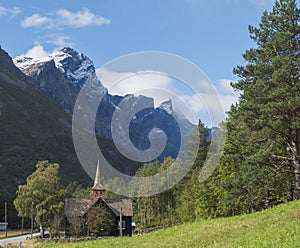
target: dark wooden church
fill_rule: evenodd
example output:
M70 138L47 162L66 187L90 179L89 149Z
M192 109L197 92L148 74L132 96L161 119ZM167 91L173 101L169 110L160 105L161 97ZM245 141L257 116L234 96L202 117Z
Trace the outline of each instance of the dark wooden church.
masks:
M104 199L105 190L101 182L101 176L99 163L98 161L93 189L93 195L92 199L85 199L69 198L65 200L66 233L68 234L72 222L76 218L82 221L80 234L83 235L88 235L88 231L86 226L87 220L87 215L90 209L95 206L100 206L106 208L110 214L113 224L110 235L115 236L132 236L132 215L133 217L132 203L131 199Z

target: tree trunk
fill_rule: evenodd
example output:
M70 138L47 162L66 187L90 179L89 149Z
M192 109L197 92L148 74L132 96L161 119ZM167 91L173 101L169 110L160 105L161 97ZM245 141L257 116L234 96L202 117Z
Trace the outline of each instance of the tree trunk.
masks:
M293 191L293 184L290 180L287 185L287 201L289 202L293 201L293 196L294 198Z
M44 228L41 224L40 226L40 234L41 238L44 238Z
M299 200L300 198L300 161L299 156L295 155L293 159L294 166L294 170L295 186L294 193L295 197L293 197L297 200Z
M293 156L294 175L294 181L295 179L294 186L295 184L294 193L294 199L299 200L300 198L300 163L299 144L299 133L297 129L295 130L293 130L292 135L293 138L292 143L292 147L291 145Z

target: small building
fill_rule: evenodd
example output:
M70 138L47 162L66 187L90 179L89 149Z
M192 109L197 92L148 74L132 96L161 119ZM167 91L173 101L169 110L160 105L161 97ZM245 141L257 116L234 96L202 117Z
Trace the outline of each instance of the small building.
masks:
M78 222L78 229L80 229L80 235L88 235L88 231L86 226L87 222L87 215L90 209L95 206L100 206L106 208L110 214L113 223L110 235L114 236L118 236L121 234L124 236L132 236L132 215L133 217L132 203L131 199L120 198L116 199L104 199L105 190L101 182L101 175L100 170L99 161L98 161L94 183L92 190L93 190L93 195L92 199L85 199L69 198L65 200L66 231L66 233L69 233L71 223L77 218ZM122 231L120 231L120 220L122 220Z

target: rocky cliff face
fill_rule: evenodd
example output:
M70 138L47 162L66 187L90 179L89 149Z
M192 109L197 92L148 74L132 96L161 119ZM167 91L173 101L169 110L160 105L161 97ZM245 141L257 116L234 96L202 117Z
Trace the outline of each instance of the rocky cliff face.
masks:
M149 132L154 128L158 128L164 131L168 139L167 145L163 153L159 156L159 160L163 160L165 156L177 157L180 146L186 137L181 137L178 124L183 124L184 130L182 130L185 135L189 132L193 126L189 121L181 117L176 119L183 123L177 123L175 119L176 115L172 108L172 102L168 101L164 103L158 108L154 108L153 99L143 96L125 95L127 96L116 96L110 95L97 78L92 60L86 56L70 48L63 48L63 49L50 55L47 58L35 59L23 57L18 57L14 59L15 64L27 75L33 79L34 87L58 103L67 110L72 111L78 94L83 85L88 81L92 81L92 85L94 88L90 90L90 98L101 95L104 95L98 109L96 120L96 133L111 140L112 138L112 132L111 128L113 115L116 111L121 114L126 115L135 110L135 106L150 106L137 113L133 118L126 131L123 127L116 127L119 133L116 141L122 143L129 142L124 140L125 134L129 130L131 141L137 149L144 150L150 146L149 139Z

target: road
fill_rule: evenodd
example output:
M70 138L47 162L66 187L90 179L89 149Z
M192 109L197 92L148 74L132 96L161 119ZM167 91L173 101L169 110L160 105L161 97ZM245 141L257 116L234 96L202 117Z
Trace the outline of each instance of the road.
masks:
M3 245L10 243L16 242L20 242L26 240L26 238L30 238L31 236L31 234L26 234L28 235L17 236L19 237L14 237L3 239L0 240L0 246ZM33 235L34 237L40 235L40 233L34 233Z

